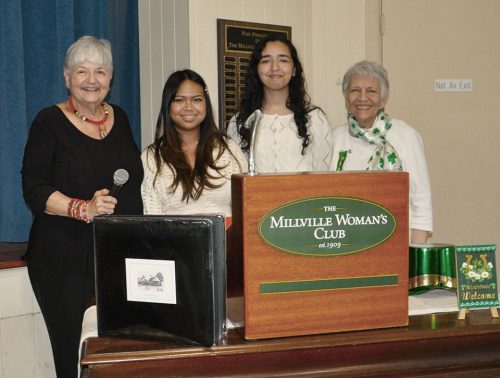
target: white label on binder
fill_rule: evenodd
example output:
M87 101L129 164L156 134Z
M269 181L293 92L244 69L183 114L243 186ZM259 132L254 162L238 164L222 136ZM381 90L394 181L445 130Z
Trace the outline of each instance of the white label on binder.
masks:
M175 261L167 260L137 259L125 258L126 274L127 300L131 301L157 303L176 304L176 290L175 267Z

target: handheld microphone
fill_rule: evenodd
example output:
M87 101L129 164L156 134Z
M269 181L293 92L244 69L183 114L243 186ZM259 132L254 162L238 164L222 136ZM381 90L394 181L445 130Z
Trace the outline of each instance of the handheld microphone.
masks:
M247 129L251 128L251 138L249 148L248 175L252 176L256 175L255 160L255 143L256 133L261 116L261 111L257 108L247 119L244 125Z
M129 177L129 173L124 169L119 169L114 172L113 179L113 185L109 193L110 196L116 197L124 184L128 181Z

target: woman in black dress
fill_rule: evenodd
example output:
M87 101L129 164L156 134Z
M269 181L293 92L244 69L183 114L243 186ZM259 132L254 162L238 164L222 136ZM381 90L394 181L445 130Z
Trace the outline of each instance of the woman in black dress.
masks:
M22 171L24 198L34 214L26 258L31 283L45 320L50 339L58 377L76 377L77 371L79 342L83 312L91 304L94 294L93 234L92 223L94 217L101 214L142 214L142 203L140 190L143 174L139 151L133 139L127 116L121 108L104 101L109 92L113 69L111 47L108 41L85 35L75 42L68 50L64 64L64 78L70 95L66 101L41 110L33 121L25 150ZM130 178L116 197L110 196L109 191L113 184L113 173L120 168L128 170Z

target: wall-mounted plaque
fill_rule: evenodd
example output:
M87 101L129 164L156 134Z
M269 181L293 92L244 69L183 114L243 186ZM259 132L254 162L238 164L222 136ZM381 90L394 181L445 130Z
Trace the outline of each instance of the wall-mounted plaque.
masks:
M244 91L245 83L245 77L248 67L250 55L258 41L270 35L280 35L291 40L291 27L285 26L217 19L218 35L218 54L219 96L219 127L225 129L230 119L238 110L241 95Z

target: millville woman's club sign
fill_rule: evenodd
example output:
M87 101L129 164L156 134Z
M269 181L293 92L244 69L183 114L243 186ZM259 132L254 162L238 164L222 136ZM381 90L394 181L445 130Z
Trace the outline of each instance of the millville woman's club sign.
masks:
M373 202L356 198L330 196L322 197L306 198L291 202L272 210L263 217L259 224L259 235L267 243L277 249L286 252L303 255L318 256L331 256L342 255L359 252L373 247L387 240L394 232L396 228L396 219L387 209Z

